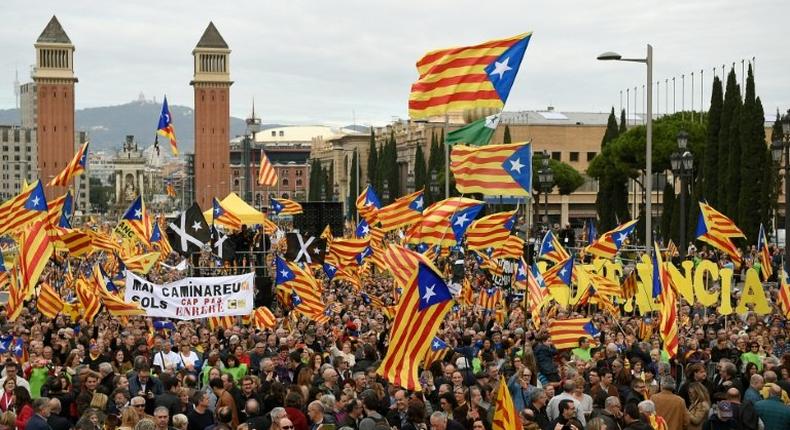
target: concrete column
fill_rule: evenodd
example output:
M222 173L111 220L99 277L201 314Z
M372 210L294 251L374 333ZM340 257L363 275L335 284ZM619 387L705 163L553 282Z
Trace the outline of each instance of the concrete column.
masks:
M122 184L122 180L123 176L120 171L116 171L115 173L116 177L116 192L115 196L116 198L115 202L120 203L122 198L121 191L123 189Z
M562 228L569 223L569 196L565 195L559 197L561 197L560 221L561 228Z

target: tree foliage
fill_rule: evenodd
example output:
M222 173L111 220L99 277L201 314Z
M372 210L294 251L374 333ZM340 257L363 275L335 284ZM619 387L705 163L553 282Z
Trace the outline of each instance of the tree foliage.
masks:
M512 140L510 130L508 125L505 125L505 127L503 135L503 143L506 144L512 143Z
M371 132L369 146L369 150L367 164L367 178L369 183L377 188L378 180L377 170L379 166L378 157L378 151L376 145L375 139L375 135L373 130L371 127Z
M358 193L357 188L358 190L357 168L358 164L358 151L354 151L349 172L350 176L349 185L350 183L348 194L346 201L348 208L347 212L350 220L355 216L356 212L356 207L355 203Z
M740 170L738 166L740 155L740 143L738 139L738 116L742 102L741 100L740 91L734 69L731 69L728 75L720 123L719 140L719 150L720 160L718 164L719 173L718 180L718 209L731 217L737 210L737 200L740 189ZM734 165L737 172L730 172Z
M702 172L705 199L714 207L718 206L719 176L720 176L719 167L720 158L719 156L718 143L720 131L723 99L723 93L722 84L718 77L714 77L712 88L711 101L710 108L708 114L708 122L705 157Z
M415 190L426 189L427 191L428 185L428 178L425 155L421 145L417 145L415 156L414 179L415 186Z

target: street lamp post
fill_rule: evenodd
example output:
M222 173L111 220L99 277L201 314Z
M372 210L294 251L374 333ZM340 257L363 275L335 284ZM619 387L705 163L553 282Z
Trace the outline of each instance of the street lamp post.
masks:
M541 164L542 166L538 173L538 180L540 188L544 196L544 221L547 225L547 227L550 226L548 215L548 195L554 187L554 176L553 171L549 164L549 154L544 150L541 160Z
M414 173L410 171L409 173L408 171L407 182L407 192L410 194L414 192L415 190L415 184Z
M652 94L652 79L653 57L653 50L652 45L648 44L646 58L624 58L619 54L612 52L605 52L597 57L598 60L607 61L619 61L643 63L646 64L647 71L646 82L646 102L647 106L646 131L646 150L645 189L650 197L646 199L645 214L645 243L646 253L649 254L652 246Z
M437 182L437 173L435 170L431 172L431 181L430 185L431 201L438 200L437 195L438 197L439 189Z
M682 130L677 135L678 150L669 156L672 170L675 175L680 177L681 185L680 201L679 220L679 251L681 259L686 258L686 203L688 188L688 179L692 177L694 160L691 152L687 150L688 138L688 133Z
M788 232L790 232L790 109L781 119L782 131L781 139L774 140L771 146L772 159L778 164L780 171L782 168L782 159L784 154L784 177L785 191L784 195L785 201L784 226L785 231L784 248L784 260L783 267L787 273L787 265L790 260L790 248L788 245Z
M244 165L244 173L245 177L244 182L244 199L247 203L252 204L252 189L251 158L252 142L254 141L256 133L260 131L261 127L261 120L255 116L254 103L253 103L251 116L245 120L246 124L246 132L243 141L243 148L242 161Z
M388 180L387 182L386 178L383 182L382 189L382 194L383 204L387 204L390 196Z

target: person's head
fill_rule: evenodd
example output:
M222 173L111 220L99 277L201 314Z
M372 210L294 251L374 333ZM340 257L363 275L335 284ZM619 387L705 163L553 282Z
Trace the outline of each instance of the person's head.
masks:
M179 430L186 430L188 426L188 419L186 415L182 414L177 414L175 415L174 415L172 420L173 426L174 427Z
M615 396L610 396L605 399L604 409L613 415L616 416L621 412L621 403L619 397Z
M540 388L534 388L531 393L530 396L531 403L539 409L546 405L548 399L544 389Z
M49 404L50 412L55 414L58 415L61 413L62 407L61 403L59 399L55 397L54 397L49 400Z
M108 397L106 394L98 392L94 392L91 399L90 407L103 412L106 411L108 401Z
M131 427L133 428L140 418L140 414L132 407L128 407L121 410L121 425L125 427Z
M253 398L246 400L244 409L245 413L248 417L254 417L259 415L260 411L260 406L257 400Z
M639 413L647 416L654 415L656 411L654 402L650 400L645 400L638 403L638 409Z
M395 406L398 411L403 412L407 410L408 404L408 398L406 390L397 390L394 395L395 402Z
M164 406L158 406L154 411L154 417L157 428L163 428L163 429L167 428L168 423L169 419L169 409Z
M156 424L153 420L146 418L141 418L137 423L134 428L134 430L155 430L156 428ZM91 428L87 428L84 430L92 430Z
M308 405L307 410L307 414L311 421L315 423L316 422L320 422L323 420L324 412L324 408L320 401L313 401Z
M210 388L215 392L224 390L225 389L225 385L221 377L210 378L209 384Z
M99 367L98 365L99 370L100 378L103 378L113 373L114 371L111 363L107 362L106 362L99 363Z
M13 393L13 392L16 387L16 380L17 379L8 377L4 382L3 385L4 392L5 391L9 393Z
M448 415L446 413L437 411L431 414L430 419L430 426L431 430L446 430L447 428Z
M759 374L753 374L750 379L750 387L757 391L760 391L763 387L765 382L764 381L763 377Z
M200 390L194 393L191 400L194 405L198 407L204 408L209 406L209 397L207 392Z
M607 428L606 423L601 417L594 417L589 422L588 420L586 429L589 430L611 430Z
M32 403L32 407L35 413L42 416L46 418L49 417L51 410L50 403L50 399L46 397L41 397L36 399Z
M677 389L676 384L675 379L670 376L666 375L668 376L664 376L660 379L661 389L664 390L673 392Z
M580 349L589 349L589 339L586 337L580 337L578 341L578 345Z
M280 418L278 422L278 426L279 430L294 430L294 425L292 421L286 416L281 418Z
M646 386L645 382L638 378L634 378L631 383L631 387L634 392L640 393L644 393Z
M24 405L29 405L32 401L31 397L27 388L21 386L17 386L14 390L15 404L16 410L20 411Z
M218 407L215 414L216 421L223 424L230 425L233 418L233 414L231 408L227 406Z
M254 391L255 387L255 383L254 378L249 375L242 378L241 385L242 391L245 395L249 395Z
M562 417L566 419L570 419L576 416L576 408L574 400L568 399L564 399L559 402L558 409L559 413Z
M570 380L566 380L563 384L563 391L566 393L573 393L576 388L576 382L573 380L568 379Z
M130 406L134 409L142 416L144 412L144 409L146 405L146 401L144 397L140 396L136 396L132 398L130 402Z
M781 398L782 394L782 389L779 385L773 383L765 384L767 388L768 386L768 391L770 399L771 398Z

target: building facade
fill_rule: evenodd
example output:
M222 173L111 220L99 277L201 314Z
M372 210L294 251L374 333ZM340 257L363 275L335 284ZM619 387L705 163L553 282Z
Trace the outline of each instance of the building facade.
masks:
M367 163L369 151L369 134L365 133L353 132L324 137L313 138L310 156L311 160L319 160L323 169L331 169L334 176L330 179L335 189L331 190L334 199L336 194L338 200L344 204L344 212L348 213L349 205L353 205L356 197L364 188L367 182ZM354 152L357 152L359 172L354 171L352 167ZM350 189L353 181L353 177L359 174L359 188L354 190Z
M194 76L190 83L194 88L195 151L194 156L194 182L195 196L201 208L209 208L214 196L221 198L228 194L230 187L229 179L230 175L229 144L230 123L229 100L231 87L229 57L231 50L211 21L193 51Z
M7 200L20 193L25 182L30 183L37 177L36 164L36 128L27 128L15 126L5 125L0 127L0 199Z
M36 61L32 77L35 84L35 109L33 113L33 121L36 125L38 168L38 177L46 184L52 178L59 174L72 158L75 152L75 112L74 89L77 80L73 71L73 55L75 48L56 17L53 16L35 43ZM44 187L48 199L53 199L66 191L65 187Z

